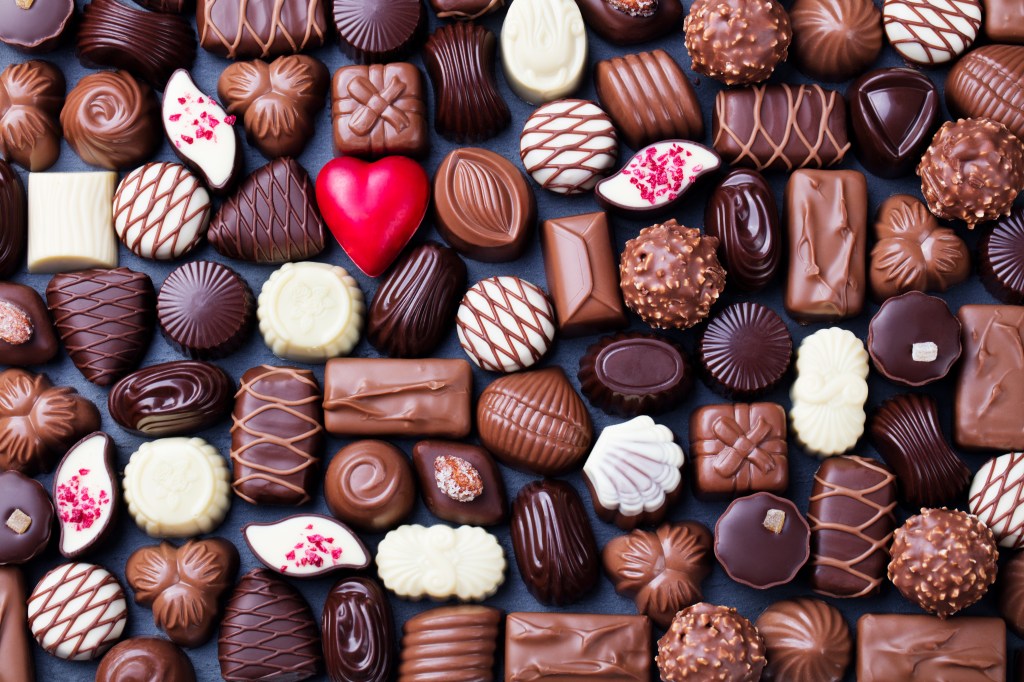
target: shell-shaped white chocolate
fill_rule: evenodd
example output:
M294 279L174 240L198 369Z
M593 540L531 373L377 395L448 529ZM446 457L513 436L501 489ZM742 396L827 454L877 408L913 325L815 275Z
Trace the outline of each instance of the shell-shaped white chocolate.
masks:
M200 438L175 437L146 442L132 455L124 472L124 495L129 512L141 529L153 537L190 537L211 531L223 521L230 504L230 479L226 461L215 448Z
M59 551L66 557L74 557L95 543L108 528L120 499L115 487L119 485L110 466L108 445L113 441L103 432L96 432L82 439L68 451L55 472L53 486L55 507L61 530Z
M853 448L863 432L866 418L865 405L868 394L868 355L862 342L850 331L835 327L820 330L804 339L798 350L796 364L797 377L791 389L792 407L790 413L793 432L805 449L821 457L843 454Z
M235 117L227 115L224 109L211 97L198 88L186 70L178 69L169 78L164 89L162 108L162 121L168 140L177 153L202 175L208 186L216 190L227 188L236 172L237 150L238 142L234 128Z
M501 31L501 50L506 78L515 93L528 102L536 104L564 97L574 91L582 80L586 67L587 37L581 12L573 0L514 0L509 7Z
M1016 452L993 458L987 462L979 469L972 482L969 495L969 510L990 528L998 539L1000 546L1016 549L1024 547L1024 453Z
M633 516L646 512L653 512L665 505L667 495L678 488L682 480L681 471L684 461L683 449L675 443L671 429L656 423L650 416L639 416L627 422L605 427L593 447L583 469L600 505L626 516Z
M503 582L506 566L504 553L495 536L478 527L470 526L451 527L443 525L425 527L421 525L404 525L388 533L378 546L376 561L379 576L386 587L400 597L411 599L431 598L437 600L445 600L455 597L462 601L480 601L494 594Z
M276 356L299 362L322 362L330 358L347 355L358 342L363 324L364 297L357 283L343 267L317 262L285 263L273 273L263 286L258 299L257 312L260 330L266 344Z
M244 538L257 559L276 572L292 577L312 577L343 568L365 568L369 562L367 550L351 530L333 518L317 514L302 514L265 524L248 524L243 529Z
M120 183L114 197L114 226L119 238L131 251L144 258L168 260L180 257L189 251L198 243L206 229L210 217L211 201L209 193L192 173L180 164L162 162L148 164L132 171Z
M28 229L27 268L30 273L47 273L66 272L92 268L115 268L118 264L117 239L113 228L112 203L118 176L115 172L30 173L28 181Z

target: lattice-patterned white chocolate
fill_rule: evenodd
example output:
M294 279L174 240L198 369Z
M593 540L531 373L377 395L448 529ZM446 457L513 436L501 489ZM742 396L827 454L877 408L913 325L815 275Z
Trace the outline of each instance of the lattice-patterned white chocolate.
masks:
M525 168L543 188L559 194L570 195L580 194L593 189L599 179L610 172L617 159L617 137L615 129L608 115L594 103L585 100L567 99L549 103L536 110L526 122L520 140L520 154Z
M1024 453L1017 452L1007 454L991 459L981 467L974 478L970 489L969 502L970 511L992 530L1001 546L1017 550L1024 546Z
M179 258L194 248L202 238L210 216L211 203L209 194L192 173L179 163L156 162L145 165L133 171L122 180L114 196L114 227L122 243L139 257L163 260Z
M889 42L903 57L912 62L927 66L951 61L971 47L977 36L981 26L982 8L979 0L885 0L883 7L883 16L885 31Z

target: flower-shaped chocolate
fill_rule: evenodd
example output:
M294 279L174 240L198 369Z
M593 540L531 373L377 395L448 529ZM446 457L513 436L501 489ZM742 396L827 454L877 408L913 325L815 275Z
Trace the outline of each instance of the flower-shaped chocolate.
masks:
M203 644L212 636L218 620L221 596L232 587L239 563L238 551L229 541L219 538L189 541L178 549L167 542L138 549L129 557L125 570L126 581L135 592L134 598L138 604L152 608L156 625L165 631L170 640L182 646L193 647Z
M0 158L12 161L34 172L45 170L55 163L60 153L61 132L58 116L64 103L65 79L60 70L48 62L36 60L10 65L0 73Z

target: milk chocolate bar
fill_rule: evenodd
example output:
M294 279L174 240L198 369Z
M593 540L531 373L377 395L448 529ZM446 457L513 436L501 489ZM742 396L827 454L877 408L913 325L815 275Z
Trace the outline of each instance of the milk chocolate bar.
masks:
M400 359L338 358L328 361L325 371L325 426L331 434L343 436L386 436L463 438L471 431L472 372L466 360L433 359L412 360Z

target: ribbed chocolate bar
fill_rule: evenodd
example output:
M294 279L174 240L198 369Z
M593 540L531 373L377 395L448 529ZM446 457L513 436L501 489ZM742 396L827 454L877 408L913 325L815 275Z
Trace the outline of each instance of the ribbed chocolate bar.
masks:
M412 617L404 624L398 682L440 682L462 680L477 682L490 682L495 679L493 672L498 635L502 614L497 608L473 605L460 605L427 610Z

